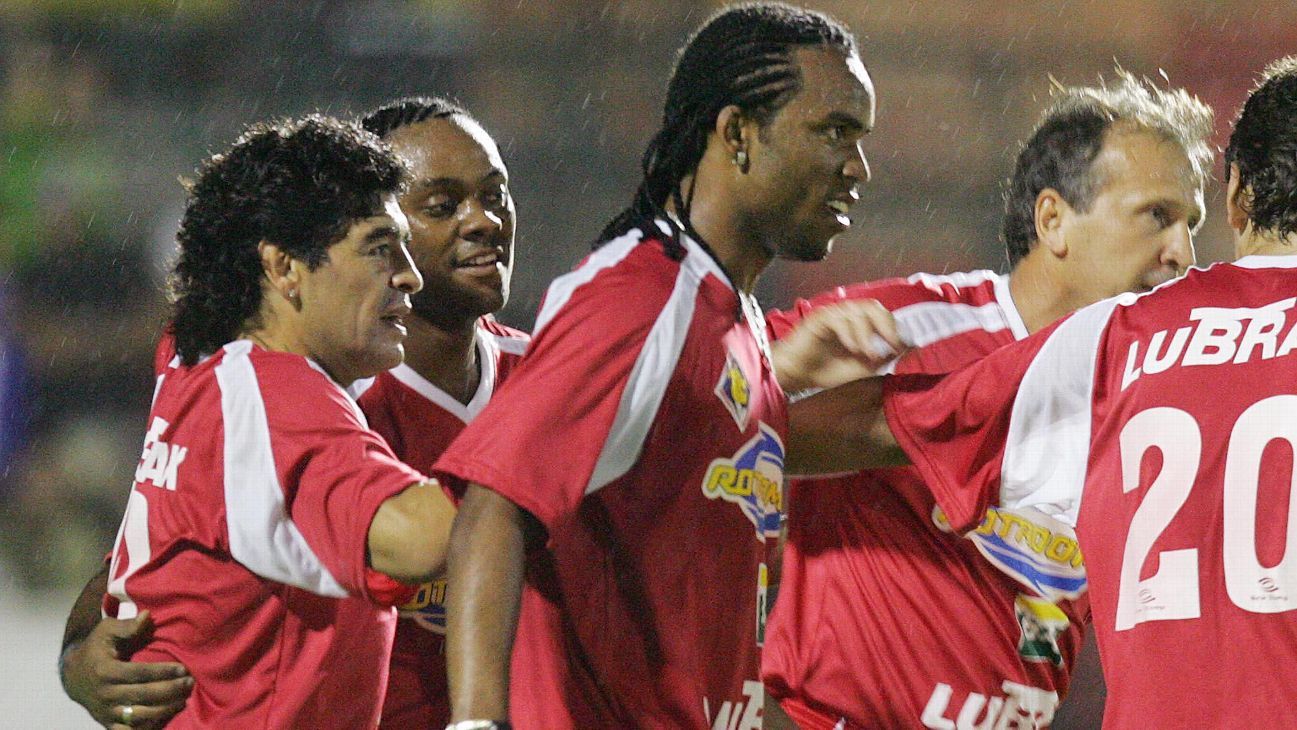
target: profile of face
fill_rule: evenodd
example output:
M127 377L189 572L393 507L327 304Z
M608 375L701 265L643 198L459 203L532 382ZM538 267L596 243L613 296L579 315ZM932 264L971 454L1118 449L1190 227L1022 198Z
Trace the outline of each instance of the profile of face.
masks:
M750 168L742 180L746 214L745 234L763 243L771 254L798 261L819 261L830 252L832 239L851 225L851 209L859 199L859 187L870 179L870 170L862 146L863 137L874 127L875 99L873 84L860 58L832 48L812 47L793 50L792 59L800 69L801 87L768 121L756 135L749 148Z
M1204 215L1203 193L1197 182L1191 162L1179 144L1151 131L1110 129L1090 170L1098 185L1089 209L1083 213L1062 202L1065 213L1059 221L1059 239L1066 248L1067 279L1080 298L1088 303L1129 291L1146 291L1181 274L1195 261L1192 237Z
M342 238L327 248L327 259L313 270L295 260L301 337L311 357L343 386L359 378L371 376L400 364L404 355L403 342L406 335L404 320L411 312L410 296L420 290L423 283L406 246L410 236L408 222L393 194L383 197L382 213L354 221Z
M412 184L399 201L410 222L411 252L426 285L413 299L415 314L433 323L450 327L462 326L502 308L507 301L512 267L516 209L508 187L508 173L495 142L478 123L458 114L399 127L386 138L391 147L409 163Z

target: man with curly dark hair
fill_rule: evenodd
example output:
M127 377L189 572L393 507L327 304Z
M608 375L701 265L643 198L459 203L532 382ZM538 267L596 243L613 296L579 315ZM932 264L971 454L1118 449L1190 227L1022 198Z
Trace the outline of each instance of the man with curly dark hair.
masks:
M412 593L401 584L428 580L441 569L453 507L438 486L398 461L382 438L372 431L343 386L400 364L410 297L423 285L408 253L409 226L397 203L407 168L379 139L355 125L317 116L253 126L226 152L206 160L192 186L178 238L182 251L173 276L175 357L160 374L142 456L109 571L105 615L129 620L149 611L156 629L134 660L182 664L194 678L193 693L169 726L372 727L377 722L395 622L392 606ZM153 723L169 711L125 695L100 722Z

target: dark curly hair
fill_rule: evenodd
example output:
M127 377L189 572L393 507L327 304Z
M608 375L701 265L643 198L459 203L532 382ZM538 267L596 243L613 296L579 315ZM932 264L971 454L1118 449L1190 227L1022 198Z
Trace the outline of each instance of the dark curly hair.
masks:
M1133 129L1151 131L1179 144L1191 161L1200 185L1210 168L1212 156L1207 141L1212 131L1213 115L1209 107L1182 89L1161 88L1118 68L1116 84L1093 87L1064 87L1054 82L1053 99L1017 157L1014 171L1007 185L1002 233L1011 267L1016 265L1036 243L1035 208L1037 198L1044 189L1055 189L1069 205L1081 212L1087 212L1103 182L1091 167L1101 150L1108 130L1121 123Z
M383 194L400 192L407 169L383 142L357 125L314 114L301 119L266 122L250 126L227 152L214 155L201 164L196 180L187 188L187 203L177 238L181 252L171 277L173 308L172 328L176 349L184 363L191 364L237 337L258 315L262 301L263 270L258 250L259 241L270 241L313 269L328 259L328 248L342 238L353 222L379 213Z
M1297 233L1297 56L1288 56L1272 63L1264 71L1259 85L1248 98L1234 126L1225 155L1228 176L1231 163L1239 167L1239 185L1248 195L1244 205L1254 229L1282 237Z
M472 116L462 107L454 101L441 97L416 96L397 99L367 113L361 118L360 123L364 129L381 138L386 138L397 129L431 119L442 119L454 116L461 116L471 120Z
M855 39L844 25L824 14L776 3L733 5L715 14L696 31L681 49L668 85L661 128L650 141L641 161L643 178L630 206L605 225L596 246L657 218L667 218L665 210L668 199L673 202L677 216L691 236L701 241L690 223L690 199L683 195L680 182L695 170L702 157L716 117L725 106L735 105L764 126L801 88L800 70L790 55L796 47L821 46L835 48L853 56L857 51ZM667 242L667 251L677 258L684 254L676 232Z

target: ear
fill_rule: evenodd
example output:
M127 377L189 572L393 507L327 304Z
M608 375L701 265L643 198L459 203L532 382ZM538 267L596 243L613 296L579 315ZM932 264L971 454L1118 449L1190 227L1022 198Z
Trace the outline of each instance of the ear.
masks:
M1230 163L1228 170L1228 178L1226 196L1226 204L1227 222L1237 235L1242 235L1250 223L1251 189L1242 187L1240 173L1237 163Z
M750 143L755 132L755 125L737 105L728 105L718 112L714 129L721 143L726 157L739 167L742 172L746 172L749 165Z
M1034 209L1034 220L1037 243L1059 258L1067 257L1068 250L1063 230L1067 217L1073 212L1070 206L1058 191L1052 188L1046 188L1038 194Z
M300 281L300 263L277 245L263 239L257 244L263 270L271 289L293 305L297 304Z

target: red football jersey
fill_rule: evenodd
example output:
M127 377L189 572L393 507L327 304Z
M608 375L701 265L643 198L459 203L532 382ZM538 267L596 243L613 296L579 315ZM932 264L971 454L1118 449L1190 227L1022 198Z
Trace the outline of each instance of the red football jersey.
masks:
M372 727L377 722L395 621L394 609L373 604L368 593L366 554L368 527L380 503L424 477L399 462L378 435L369 430L355 402L319 368L300 356L262 350L248 341L235 341L193 367L171 367L161 374L133 487L113 555L105 614L126 619L148 608L157 627L151 642L133 656L136 661L180 661L196 679L193 694L169 727Z
M994 497L1004 505L1033 508L1076 526L1088 568L1095 625L1108 688L1104 727L1296 727L1297 701L1292 692L1297 645L1297 576L1286 568L1297 556L1293 456L1297 443L1297 311L1297 257L1257 257L1196 270L1147 294L1122 296L1081 310L1063 322L950 376L928 391L931 379L901 377L889 383L885 405L889 422L958 530L972 527Z
M533 513L548 530L548 544L529 564L513 665L529 668L512 676L511 717L519 728L759 728L764 697L759 680L758 649L766 602L766 556L780 529L786 402L771 372L764 330L754 301L735 290L710 255L689 239L683 261L667 256L660 241L632 232L595 250L575 271L554 281L547 294L528 353L496 396L438 462L437 470L460 483L477 481ZM549 622L533 601L544 601L561 618ZM557 656L544 656L536 647L557 646Z
M428 470L467 424L484 408L497 387L521 357L529 339L525 333L506 327L489 318L482 318L476 331L476 347L480 365L479 388L468 404L463 404L403 364L372 379L358 382L352 389L373 430L382 435L403 462L421 470ZM443 727L451 719L444 652L446 580L425 583L412 601L400 608L381 726L392 730Z
M864 471L832 478L790 481L788 537L783 557L778 598L770 619L762 667L767 688L803 728L998 727L1000 719L1013 719L1015 727L1047 726L1066 687L1080 643L1085 612L1083 568L1075 552L1055 561L1025 537L1047 527L1043 517L995 507L985 514L982 528L963 540L951 530L916 469L901 468ZM815 308L845 300L875 298L893 313L902 336L917 347L891 366L899 373L944 373L979 359L1027 334L1010 296L1007 276L980 271L939 276L924 274L837 289L766 318L775 337L782 336ZM1054 531L1071 540L1069 527Z

